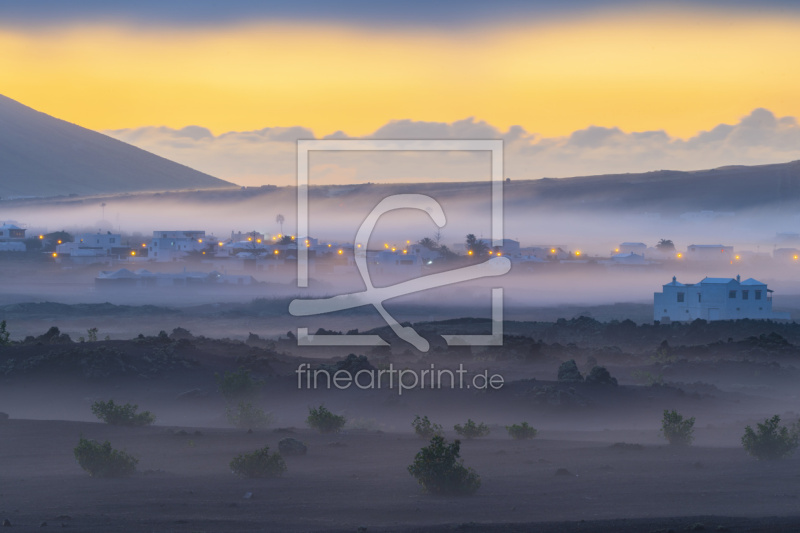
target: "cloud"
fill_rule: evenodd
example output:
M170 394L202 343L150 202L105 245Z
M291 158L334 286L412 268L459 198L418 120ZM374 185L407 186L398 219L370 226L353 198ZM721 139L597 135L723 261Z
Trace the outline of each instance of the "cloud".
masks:
M692 170L730 165L752 165L785 162L800 159L800 126L794 117L776 117L769 109L757 108L733 125L719 124L686 140L673 137L664 131L625 132L615 127L590 126L563 137L541 137L515 125L504 131L484 121L468 118L450 123L406 120L390 121L365 139L503 139L504 143L506 176L515 179L640 172L662 169ZM295 179L296 140L301 139L354 139L341 130L321 138L305 127L271 127L245 132L229 132L216 136L200 125L181 128L149 127L104 132L113 137L205 172L244 185L293 184ZM485 179L489 172L488 157L482 154L448 153L374 153L356 152L313 155L311 160L322 171L314 177L324 183Z

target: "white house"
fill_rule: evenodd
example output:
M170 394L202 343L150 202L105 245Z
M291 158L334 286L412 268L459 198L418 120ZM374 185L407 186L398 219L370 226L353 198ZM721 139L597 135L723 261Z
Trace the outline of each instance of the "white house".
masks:
M20 241L25 239L25 233L26 229L21 228L13 224L3 223L0 227L0 242L15 241Z
M89 258L106 257L112 255L112 249L121 247L121 235L108 232L95 234L89 233L76 235L74 242L70 242L57 245L56 252L60 255L69 255L72 259L83 258Z
M643 257L648 248L646 244L639 242L622 242L615 251L615 253L620 254L629 254L634 253Z
M183 258L188 252L201 251L214 241L212 237L208 243L205 243L206 238L205 231L154 231L152 240L148 248L148 254L151 259L158 262L171 261L177 261Z
M790 319L789 313L773 313L772 308L772 290L768 289L766 284L751 278L741 282L738 276L734 278L705 278L697 284L682 284L674 276L671 283L663 285L663 292L654 294L654 320L665 322L673 321L684 322L699 319L710 320L761 319Z

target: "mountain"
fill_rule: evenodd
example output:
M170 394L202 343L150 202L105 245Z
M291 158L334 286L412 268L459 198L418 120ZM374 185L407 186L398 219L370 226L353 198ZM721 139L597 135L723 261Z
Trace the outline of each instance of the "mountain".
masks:
M0 195L4 198L19 196L49 197L69 194L86 195L132 192L221 188L231 187L235 185L158 156L107 136L47 115L0 95Z

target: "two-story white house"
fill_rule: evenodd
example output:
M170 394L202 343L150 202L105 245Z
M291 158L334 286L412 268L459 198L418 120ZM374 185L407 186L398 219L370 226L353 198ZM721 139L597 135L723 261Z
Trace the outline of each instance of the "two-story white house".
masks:
M187 253L201 251L208 246L210 242L213 242L213 237L207 244L205 231L154 231L152 240L148 248L148 254L150 259L159 262L177 261L185 257Z
M70 242L57 245L56 250L59 256L63 255L67 255L74 259L81 258L87 258L106 257L112 255L113 249L122 247L121 238L121 234L113 234L109 232L95 234L89 233L76 235L74 242Z
M685 322L697 319L710 320L761 319L790 319L789 313L776 313L772 311L772 290L768 289L766 284L752 278L741 281L739 275L735 278L705 278L698 283L686 284L678 282L674 276L672 282L664 285L662 293L654 293L654 320L664 322L674 321Z

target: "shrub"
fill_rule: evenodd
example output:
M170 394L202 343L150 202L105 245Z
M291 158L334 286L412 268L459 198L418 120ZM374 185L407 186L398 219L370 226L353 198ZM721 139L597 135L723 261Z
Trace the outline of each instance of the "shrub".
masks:
M506 426L509 435L512 439L519 440L523 440L532 439L537 436L538 431L526 422L522 422L521 424L514 424L510 426Z
M693 437L695 418L693 417L686 419L674 410L670 411L664 410L662 422L662 427L661 431L663 435L668 441L670 445L676 445L683 446L691 444Z
M594 366L584 380L588 383L605 384L615 386L619 385L617 379L611 376L610 372L605 367L599 366Z
M269 478L281 476L286 470L286 463L279 453L269 454L269 447L265 447L248 454L241 454L235 457L230 463L230 467L233 473L242 477L255 478Z
M414 461L408 468L409 473L416 479L426 492L434 494L455 494L466 495L474 493L480 486L480 477L470 468L465 467L459 459L460 455L460 441L456 440L449 445L443 437L437 435L432 438L429 445L421 449L416 455Z
M345 416L336 415L331 412L322 405L318 408L309 408L309 415L306 421L310 427L316 429L321 433L336 433L345 425L346 421Z
M261 380L254 379L250 374L250 371L242 367L234 372L227 371L222 375L215 373L219 392L229 401L254 396L265 383Z
M415 432L418 436L427 440L436 435L442 435L442 426L439 424L432 423L427 416L421 417L417 415L411 425L414 428Z
M477 424L469 418L468 421L462 426L457 423L454 427L455 431L460 435L468 439L477 438L487 436L490 432L489 428L483 423Z
M742 438L742 443L746 452L760 460L777 460L791 455L798 446L800 436L797 425L791 429L785 426L779 426L780 418L778 414L757 425L757 433L749 425L745 429L745 433Z
M562 363L559 367L557 376L558 382L582 382L584 378L579 371L575 360L569 360Z
M129 476L135 472L138 459L122 451L113 449L110 442L106 441L102 444L81 437L78 445L74 450L75 458L80 466L93 477L108 478Z
M127 403L123 405L115 404L113 400L109 400L108 402L98 401L93 404L91 408L92 412L102 421L110 425L133 426L143 426L153 424L157 417L148 411L140 413L136 413L138 406Z
M235 409L228 407L226 412L229 423L235 427L242 429L257 429L269 426L272 421L272 415L255 406L249 402L240 401Z
M0 323L0 345L7 345L10 343L9 339L10 335L7 329L7 324L5 320L1 320Z
M87 330L88 341L91 342L96 342L97 340L98 328L94 327Z

